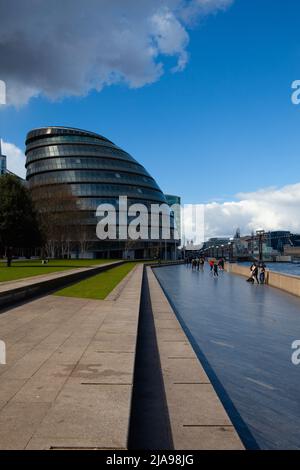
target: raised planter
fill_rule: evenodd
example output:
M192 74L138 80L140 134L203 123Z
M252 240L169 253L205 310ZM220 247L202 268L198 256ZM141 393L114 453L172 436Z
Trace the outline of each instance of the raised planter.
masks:
M52 292L58 289L90 277L94 275L125 263L125 261L118 261L96 266L95 267L81 268L64 272L51 273L42 277L39 276L13 282L5 283L2 287L0 283L0 309L34 297Z

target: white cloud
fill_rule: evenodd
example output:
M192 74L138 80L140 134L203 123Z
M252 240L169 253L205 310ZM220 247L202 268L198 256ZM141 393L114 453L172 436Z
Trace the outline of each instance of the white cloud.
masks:
M300 233L300 183L296 183L279 188L273 187L263 189L250 193L242 193L237 195L237 201L225 202L221 203L213 202L205 205L205 238L222 235L233 236L235 229L239 226L242 234L249 234L253 230L259 229L270 230L285 229Z
M192 22L204 16L225 8L231 4L231 0L84 0L84 7L82 0L53 0L49 1L33 0L0 0L0 15L1 21L0 38L1 78L7 83L7 102L16 105L24 104L32 97L42 93L53 100L68 95L85 95L92 89L101 90L103 86L123 81L130 87L139 87L155 82L164 72L162 56L173 56L177 62L172 71L180 71L185 67L188 60L187 47L189 40L187 29Z
M7 156L7 168L12 172L25 179L26 172L25 167L25 156L23 151L14 144L2 141L2 148L3 154Z

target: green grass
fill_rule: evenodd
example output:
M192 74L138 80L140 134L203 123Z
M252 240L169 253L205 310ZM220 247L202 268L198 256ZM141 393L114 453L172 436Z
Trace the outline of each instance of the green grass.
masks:
M121 281L133 268L137 264L134 262L128 262L120 266L108 270L98 274L80 282L60 290L55 293L55 295L62 296L82 298L95 299L103 300Z
M30 260L22 261L14 260L10 268L7 267L5 262L0 262L0 282L16 280L35 276L48 274L54 272L58 272L76 268L87 267L115 260L95 259L89 260L83 259L61 260L55 259L51 259L47 265L43 265L40 260Z

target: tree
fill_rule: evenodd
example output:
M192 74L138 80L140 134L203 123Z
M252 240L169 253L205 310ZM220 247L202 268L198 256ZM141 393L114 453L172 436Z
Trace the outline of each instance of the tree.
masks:
M13 253L16 249L33 248L41 245L42 241L41 232L39 226L37 214L32 201L30 194L28 190L20 179L13 175L7 174L0 177L0 240L2 251L8 255L8 265L10 265L10 259Z
M44 248L48 257L53 258L57 256L63 258L70 257L71 251L74 246L78 244L78 232L81 229L82 219L81 213L77 205L77 198L72 192L70 185L66 184L55 184L46 186L36 186L31 189L32 197L39 215L40 223L45 240Z

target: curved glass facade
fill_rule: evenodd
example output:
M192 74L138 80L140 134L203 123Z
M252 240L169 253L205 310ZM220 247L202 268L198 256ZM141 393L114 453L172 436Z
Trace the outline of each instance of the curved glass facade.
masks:
M63 188L67 188L68 192L76 201L76 209L82 213L84 222L89 227L94 256L108 250L117 250L119 256L124 247L120 241L111 242L97 241L96 234L97 219L95 213L98 205L102 203L111 203L118 209L118 196L128 196L128 204L143 203L148 207L152 204L161 204L167 202L164 195L155 181L142 165L137 162L132 156L101 135L78 129L63 127L49 127L30 131L27 136L26 143L26 167L28 184L36 200L49 197L57 198ZM146 253L148 246L145 242L140 244L139 252L137 257L150 256L150 253Z

